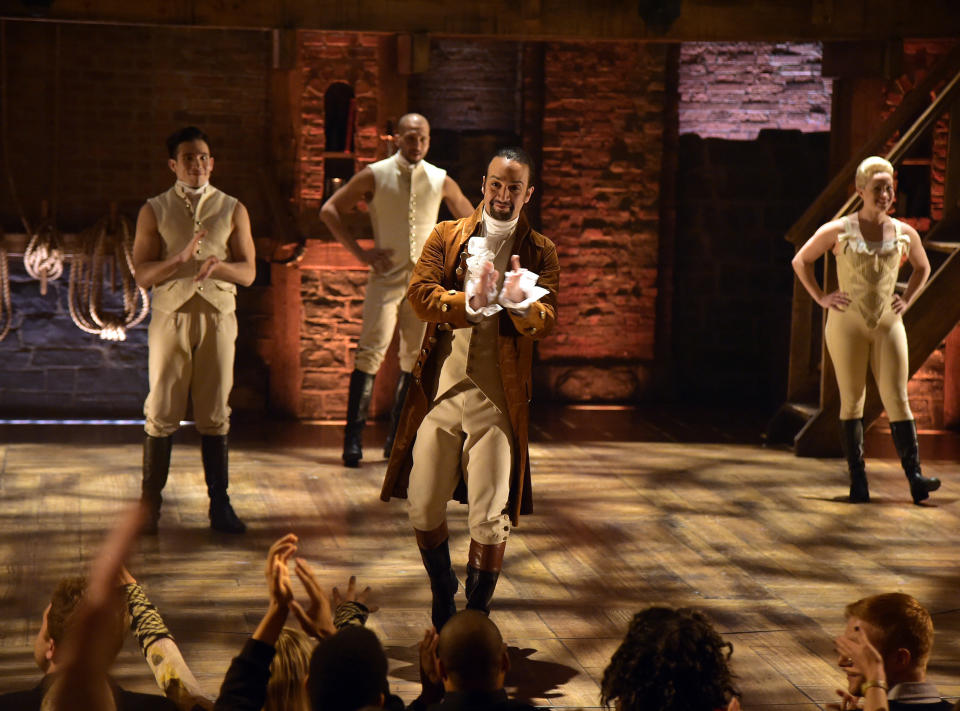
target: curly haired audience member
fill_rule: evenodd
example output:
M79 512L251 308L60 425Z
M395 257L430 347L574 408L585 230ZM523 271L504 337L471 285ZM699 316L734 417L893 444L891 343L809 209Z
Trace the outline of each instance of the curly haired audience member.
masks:
M703 613L687 608L651 607L634 615L626 636L604 671L601 687L601 702L608 707L615 702L617 711L737 711L739 693L733 685L733 676L728 665L733 646L723 640Z

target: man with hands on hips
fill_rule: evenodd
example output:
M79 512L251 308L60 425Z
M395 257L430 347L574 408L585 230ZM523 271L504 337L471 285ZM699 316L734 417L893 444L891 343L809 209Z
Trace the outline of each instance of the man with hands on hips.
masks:
M553 330L560 273L556 249L550 240L531 229L522 208L532 196L532 162L520 148L504 148L489 161L483 184L483 204L469 218L438 224L424 246L406 294L413 310L427 325L380 498L407 497L409 516L432 591L432 622L438 631L456 611L454 597L459 585L450 563L446 514L447 502L451 497L469 505L468 520L471 538L466 575L467 608L488 612L502 564L507 537L519 514L532 512L527 437L534 342Z
M363 321L350 380L342 459L346 467L358 467L362 456L361 436L366 422L374 381L397 327L399 334L399 362L401 373L396 390L384 455L389 457L400 411L410 382L410 376L425 327L413 313L405 297L408 282L423 245L435 225L441 200L456 218L467 217L474 209L456 183L446 172L424 160L430 146L430 125L422 115L411 113L400 118L397 125L397 152L388 158L369 165L355 175L323 205L320 216L334 237L360 261L371 267L363 308ZM343 216L361 200L368 204L375 246L364 250L343 224Z

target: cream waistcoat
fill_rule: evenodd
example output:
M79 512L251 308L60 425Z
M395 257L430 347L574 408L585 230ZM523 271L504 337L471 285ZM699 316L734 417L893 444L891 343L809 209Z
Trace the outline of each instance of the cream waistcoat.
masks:
M457 385L466 382L476 387L503 413L508 411L499 370L498 351L498 336L501 312L485 318L470 328L460 328L450 332L444 332L436 347L436 356L443 359L438 376L435 400ZM497 292L501 291L515 236L511 235L502 241L494 259L494 266L499 274Z
M154 286L152 290L152 305L154 309L170 313L175 312L195 295L201 297L222 313L235 311L236 284L216 279L207 279L200 282L193 281L201 264L212 255L225 262L231 258L228 242L233 230L233 216L237 200L210 185L200 198L196 208L196 218L208 233L202 238L199 253L191 260L182 265L171 278ZM175 187L147 201L154 211L160 236L163 242L162 260L182 250L194 236L194 216L183 195L179 194Z
M374 196L369 205L369 209L376 247L393 250L391 257L393 265L388 275L411 270L436 222L442 198L446 171L422 160L414 166L412 173L397 160L398 153L389 158L374 163L369 166L374 175L375 185ZM412 216L410 202L411 182L415 193L415 209Z

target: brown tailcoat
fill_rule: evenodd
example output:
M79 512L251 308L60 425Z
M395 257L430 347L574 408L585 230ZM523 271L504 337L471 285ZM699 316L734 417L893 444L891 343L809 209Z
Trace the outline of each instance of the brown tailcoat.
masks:
M418 428L431 406L429 387L434 382L439 364L432 355L437 331L472 327L466 316L464 285L467 240L479 231L482 206L470 217L438 224L424 246L407 291L407 297L417 316L428 324L422 348L412 374L413 380L405 402L381 493L381 499L387 501L392 497L405 498L412 464L412 449ZM499 314L498 363L514 439L514 455L508 509L513 526L518 525L518 515L532 512L532 504L528 450L528 428L533 342L550 333L556 321L556 305L559 283L559 267L555 245L548 239L532 229L522 211L516 229L513 253L519 255L521 266L539 275L538 285L549 290L549 294L531 305L526 317L521 318L503 309ZM462 478L454 497L465 503L465 487Z

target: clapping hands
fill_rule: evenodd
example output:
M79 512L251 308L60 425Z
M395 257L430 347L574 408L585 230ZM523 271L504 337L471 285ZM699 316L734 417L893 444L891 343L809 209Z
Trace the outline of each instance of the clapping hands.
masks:
M292 611L306 634L316 638L322 638L335 634L337 630L334 623L334 609L343 602L356 602L366 605L371 612L379 608L366 602L371 590L369 586L358 592L355 575L350 577L345 594L341 594L337 586L332 589L332 597L323 590L311 566L302 558L294 558L294 570L303 585L309 602L304 606L293 594L288 563L297 551L298 537L290 533L273 543L268 553L265 572L272 607Z

